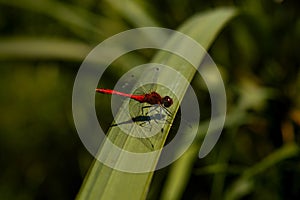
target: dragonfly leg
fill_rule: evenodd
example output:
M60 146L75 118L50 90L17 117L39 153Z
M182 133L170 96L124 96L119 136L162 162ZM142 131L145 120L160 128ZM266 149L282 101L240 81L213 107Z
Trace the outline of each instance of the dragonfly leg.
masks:
M150 105L149 106L144 106L142 107L142 115L146 115L147 116L149 114L150 111L147 111L146 114L145 111L143 110L148 109L154 106L150 106ZM145 113L145 114L144 113Z
M157 108L160 107L157 103L156 105L146 106L145 105L142 109L142 112L144 112L143 109L149 108L149 109L146 113L146 115L148 115L155 111L155 109L158 113L162 113L159 111L157 111Z

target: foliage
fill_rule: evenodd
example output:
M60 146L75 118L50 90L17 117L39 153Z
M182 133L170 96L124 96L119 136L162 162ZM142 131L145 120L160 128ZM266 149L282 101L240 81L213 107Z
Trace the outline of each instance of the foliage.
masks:
M300 86L299 65L300 21L295 1L192 1L156 1L148 2L136 0L126 1L109 0L99 1L82 1L70 0L66 1L48 0L34 1L0 0L0 64L1 109L0 148L1 156L0 199L74 199L93 160L80 141L73 124L71 105L71 95L74 79L82 60L94 46L112 35L131 28L147 26L159 26L176 29L195 14L223 6L236 6L240 13L219 35L212 45L209 52L221 71L226 87L228 112L225 127L217 145L211 153L203 159L197 159L199 144L195 143L184 156L171 166L155 172L147 198L152 199L220 199L224 197L231 199L247 198L252 199L295 199L300 196L300 167L298 147L300 138L300 98L299 94ZM156 52L148 51L140 51L119 59L112 64L119 71L107 71L109 79L104 79L106 87L111 87L121 74L131 67L149 61ZM195 76L192 82L194 89L198 91L201 113L201 130L205 131L206 127L204 122L210 115L208 94L200 76ZM113 117L109 116L102 123L107 129ZM99 103L95 106L110 107Z

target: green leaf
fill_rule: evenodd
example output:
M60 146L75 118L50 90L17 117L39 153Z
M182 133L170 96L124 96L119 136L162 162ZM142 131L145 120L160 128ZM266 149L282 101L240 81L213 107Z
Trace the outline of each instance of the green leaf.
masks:
M58 59L78 61L82 61L85 57L91 50L91 48L85 44L77 41L70 41L63 39L54 39L46 38L42 39L30 38L26 38L13 37L9 38L0 38L0 59L14 59L18 58L25 59Z
M88 174L76 199L145 199L149 188L153 172L145 173L129 173L123 172L110 168L99 162L95 161ZM178 30L191 37L202 45L206 49L207 49L221 29L236 13L234 9L230 8L222 8L200 14L193 17ZM109 141L120 147L132 152L147 152L151 151L148 145L143 144L140 140L129 136L125 134L118 128L109 129L108 135ZM187 62L175 55L160 50L153 60L156 63L162 63L168 66L172 66L177 71L187 78L188 81L191 81L196 70ZM167 74L158 74L159 78L167 81L171 81L178 95L177 97L179 101L174 105L174 116L179 107L180 101L184 95L189 83L185 83L179 84ZM156 149L163 147L165 141L170 127L169 123L164 127L162 136L151 138ZM190 49L188 45L184 44L177 38L171 37L167 44L180 49L182 52ZM141 165L149 166L154 170L160 155L159 151L147 161ZM121 165L127 162L135 162L132 160L126 160L122 152L115 156L117 165ZM100 150L99 155L113 154L107 147L108 139L107 139ZM200 64L204 55L194 54L193 57L196 62ZM120 112L117 117L124 121L129 120ZM140 133L135 133L136 130L132 129L132 135L137 135Z
M97 16L97 15L91 13L86 10L82 9L79 7L74 6L58 1L53 1L45 0L41 1L29 0L25 0L21 2L16 0L7 1L5 0L0 0L0 4L2 4L31 11L37 13L42 14L48 16L69 27L74 33L87 38L90 37L91 32L96 34L102 37L103 33L99 28L95 27ZM86 32L84 33L77 29L80 28Z
M145 7L142 6L136 2L132 0L128 1L129 0L107 0L106 3L110 4L112 7L114 9L126 19L132 23L135 27L154 26L159 26L159 23L155 21L152 17L147 14L148 13Z
M242 174L231 186L225 194L225 199L231 200L234 199L239 199L244 196L250 193L255 187L254 177L257 175L262 173L278 163L286 159L299 155L299 147L295 144L287 144L266 157L264 159L253 166L245 170Z
M171 166L164 188L162 194L162 199L173 199L171 200L181 199L184 191L189 180L189 178L192 173L194 162L197 158L198 154L201 144L201 142L205 136L205 134L209 124L209 121L203 121L199 127L197 137L194 142L190 147L183 155L180 159L179 159ZM235 126L239 123L241 119L247 119L247 117L239 112L229 114L226 118L226 122L224 126L228 128L228 127ZM208 166L203 170L211 172L222 171L224 168L224 164L217 164L212 166ZM200 171L202 170L197 170Z

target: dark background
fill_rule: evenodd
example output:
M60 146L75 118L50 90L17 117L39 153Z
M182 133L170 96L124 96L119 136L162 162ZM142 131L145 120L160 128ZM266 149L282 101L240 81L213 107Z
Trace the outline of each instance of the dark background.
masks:
M18 1L0 0L0 91L0 199L74 199L80 187L84 177L92 161L92 157L85 149L76 132L72 118L71 99L74 79L81 63L90 50L106 38L122 31L137 27L148 26L159 26L175 29L194 14L222 6L236 6L240 13L224 28L211 47L209 53L220 68L225 82L228 101L228 114L246 117L237 117L231 125L225 128L214 150L203 160L196 159L183 195L183 199L220 199L227 192L240 187L234 185L244 171L263 162L262 170L251 175L248 179L252 189L247 192L242 192L242 199L295 199L300 196L300 165L299 154L283 154L277 162L268 161L267 156L288 145L294 144L299 145L300 137L300 73L299 69L300 21L296 1L203 1L187 0L183 1L171 0L162 1L156 0L150 2L134 1L142 10L141 17L133 17L136 11L129 7L108 1L89 0L85 1L73 0L60 1L30 0ZM149 61L155 51L142 51L131 57L115 63L117 69L123 70L127 67L143 61ZM167 168L155 174L156 187L152 185L150 198L157 198L161 194L168 172ZM112 70L104 80L107 87L111 87L120 75ZM210 102L205 94L200 103L201 115L209 114L205 107ZM217 163L224 167L218 169L209 169L204 167L212 166ZM111 118L101 123L109 125ZM143 16L148 16L150 20L145 20ZM192 84L198 81L196 76Z

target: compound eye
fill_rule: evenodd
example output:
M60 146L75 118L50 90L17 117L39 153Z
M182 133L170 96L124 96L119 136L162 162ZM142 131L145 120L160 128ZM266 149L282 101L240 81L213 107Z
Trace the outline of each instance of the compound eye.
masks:
M167 108L171 106L173 103L172 97L171 99L169 96L165 96L163 99L163 103L164 107L168 107Z

